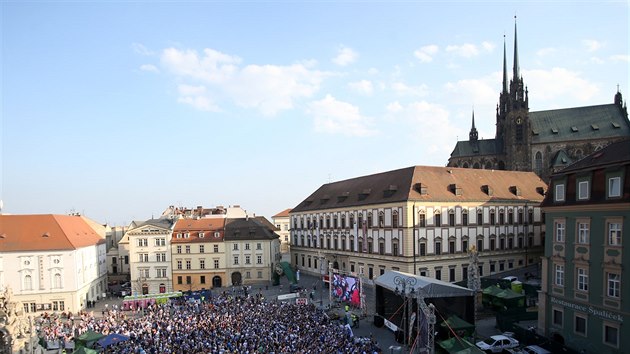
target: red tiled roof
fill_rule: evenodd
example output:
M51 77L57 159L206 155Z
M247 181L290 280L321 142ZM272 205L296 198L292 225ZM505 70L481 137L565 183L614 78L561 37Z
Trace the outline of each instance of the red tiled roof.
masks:
M289 209L286 209L273 216L272 217L272 218L281 217L289 217L289 214L292 209L291 208L287 208Z
M106 243L85 220L79 216L43 214L39 215L0 215L0 252L35 251L64 250L72 250L99 244Z
M224 228L225 222L225 218L203 218L199 219L181 219L177 221L173 231L183 231L190 230L188 231L197 230L219 230Z

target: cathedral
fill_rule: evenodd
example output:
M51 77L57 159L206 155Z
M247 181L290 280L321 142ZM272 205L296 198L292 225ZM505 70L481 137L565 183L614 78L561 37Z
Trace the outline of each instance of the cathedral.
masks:
M479 140L473 112L471 128L468 141L458 141L448 161L448 166L455 167L520 171L533 171L544 180L548 181L551 174L615 141L630 138L630 124L626 106L619 91L615 94L613 103L590 106L567 108L533 112L529 111L528 90L519 71L516 24L515 24L513 73L508 85L508 77L505 41L504 45L502 89L496 111L496 134L494 139Z

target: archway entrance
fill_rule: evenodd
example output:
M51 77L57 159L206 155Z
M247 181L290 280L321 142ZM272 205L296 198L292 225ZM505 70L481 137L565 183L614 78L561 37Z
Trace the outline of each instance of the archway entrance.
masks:
M166 292L166 288L165 284L161 283L159 286L159 293L164 293Z
M232 285L236 286L241 285L242 281L242 276L240 272L234 272L231 277L232 279Z
M212 279L212 287L215 288L220 288L222 285L222 280L220 276L214 276Z

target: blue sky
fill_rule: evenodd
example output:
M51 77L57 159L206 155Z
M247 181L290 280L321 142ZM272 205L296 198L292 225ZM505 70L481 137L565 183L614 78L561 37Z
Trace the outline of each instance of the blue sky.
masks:
M501 85L504 34L507 44L508 72L512 73L515 14L517 23L520 71L529 90L530 111L611 103L618 87L629 98L628 2L424 1L387 2L383 1L254 1L132 2L110 1L1 1L1 137L1 195L6 214L80 212L100 222L119 225L156 216L169 205L195 206L240 205L251 213L269 217L300 202L324 183L415 165L445 165L457 139L467 139L473 108L480 137L494 138L495 109Z

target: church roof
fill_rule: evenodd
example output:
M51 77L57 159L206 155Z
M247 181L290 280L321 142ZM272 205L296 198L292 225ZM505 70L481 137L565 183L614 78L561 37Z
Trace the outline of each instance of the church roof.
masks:
M502 149L499 145L496 139L488 139L486 140L477 140L476 142L466 141L458 141L455 148L451 154L451 157L476 156L484 156L502 154Z
M531 111L530 116L532 139L532 144L565 141L572 141L593 139L612 138L630 136L630 124L625 114L617 104L605 104L599 105L532 112Z
M611 144L592 154L587 156L580 160L570 165L558 173L560 175L571 172L605 167L609 166L620 165L624 163L628 163L630 160L630 139L626 139Z

